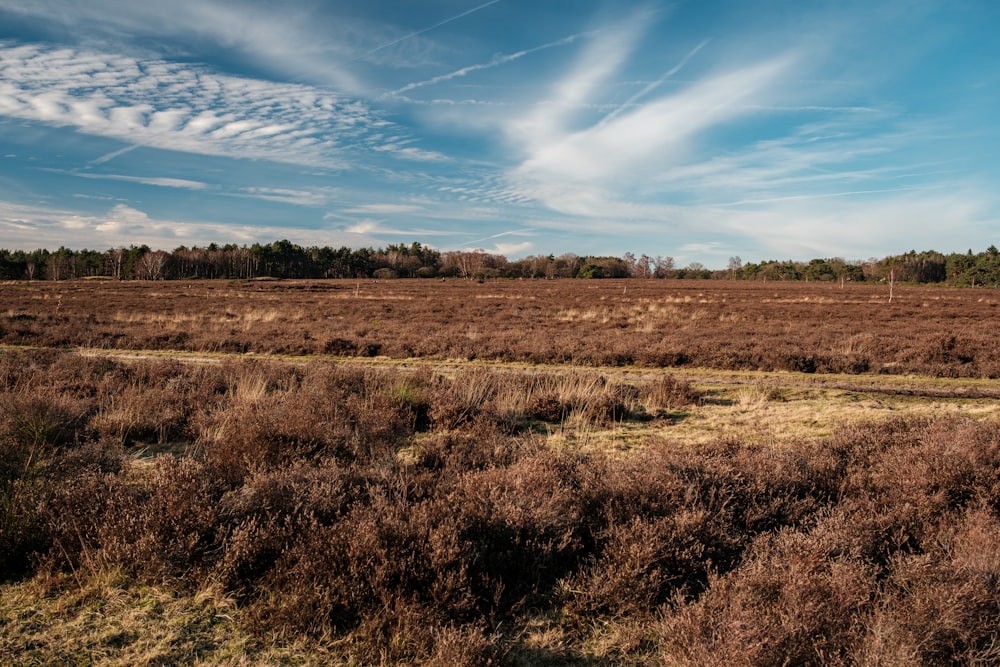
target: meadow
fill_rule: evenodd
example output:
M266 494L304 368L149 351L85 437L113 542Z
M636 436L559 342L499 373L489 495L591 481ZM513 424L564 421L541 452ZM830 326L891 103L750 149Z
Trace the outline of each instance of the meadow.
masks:
M994 290L893 286L856 284L648 280L175 281L170 283L81 280L0 284L0 659L4 664L869 665L997 664L1000 653L1000 354L994 330L1000 294Z

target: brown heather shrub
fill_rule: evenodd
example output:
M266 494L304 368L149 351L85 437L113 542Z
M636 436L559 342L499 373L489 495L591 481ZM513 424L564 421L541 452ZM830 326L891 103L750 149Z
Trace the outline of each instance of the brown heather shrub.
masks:
M525 413L527 418L552 423L559 423L563 422L567 415L567 406L562 403L554 393L545 393L534 396L527 407Z
M339 465L335 460L326 459L315 465L297 462L286 468L253 471L242 485L227 492L219 501L218 509L222 526L221 531L222 553L214 572L231 589L247 594L261 577L265 575L282 553L305 533L319 526L327 526L343 519L353 505L366 502L370 482L357 468Z
M89 421L89 427L97 436L129 446L139 443L154 443L161 444L184 435L189 409L183 394L176 391L175 387L165 386L161 387L130 384L120 389L119 393L110 396Z
M89 572L121 570L141 580L190 591L214 581L239 600L259 638L316 639L354 664L614 663L629 664L991 664L997 662L1000 564L1000 423L958 419L901 419L848 426L822 442L748 443L731 439L691 448L650 438L627 456L557 451L531 430L544 415L604 421L660 414L693 399L689 387L668 377L632 386L586 374L442 374L365 370L320 363L296 366L243 361L212 366L82 359L71 354L0 353L0 568L10 578L58 567L81 579ZM159 424L165 424L164 437L197 440L198 449L154 457L134 446L159 437ZM124 405L143 407L126 433L107 415ZM601 414L600 401L619 406Z
M0 573L0 578L16 577L28 571L33 561L48 546L48 536L43 509L51 478L56 476L61 451L74 448L77 440L76 431L84 420L87 408L86 402L39 386L31 387L32 379L21 377L8 384L9 390L0 393Z
M459 476L466 472L509 466L521 457L536 454L544 448L544 443L529 436L513 436L499 425L493 415L479 415L461 431L436 432L421 438L418 455L421 468L435 472L437 476L435 483Z
M856 284L843 288L819 283L636 281L625 292L621 281L504 281L481 285L470 281L393 281L392 285L339 281L294 281L239 284L208 280L194 282L134 283L37 282L23 289L3 291L0 324L4 343L248 353L320 353L371 356L455 358L603 365L641 364L648 367L690 366L817 372L911 373L963 377L996 377L999 368L992 324L996 301L978 291L920 287L905 287L887 306L884 286Z
M37 481L24 479L13 479L0 482L0 583L23 576L30 571L38 554L46 549L48 542L44 518L38 508L42 501L44 490Z
M495 373L487 371L463 371L448 380L433 387L429 399L430 406L428 414L431 424L438 429L452 430L470 422L494 401L499 387L499 380Z
M48 518L55 549L52 555L57 559L68 559L70 567L78 567L95 561L113 563L151 581L203 571L214 556L217 508L220 491L202 465L189 458L158 457L150 469L124 470L117 474L84 474L63 481L49 505Z
M434 613L419 605L398 601L393 607L385 609L382 614L367 618L341 642L351 664L378 665L398 665L405 664L436 665L443 667L475 666L493 664L501 652L499 635L487 636L485 627L474 624L456 624L437 621Z
M705 510L680 509L669 516L652 518L634 517L626 522L613 524L596 537L600 553L567 579L562 590L568 610L580 615L615 619L633 615L643 615L660 606L678 591L685 593L702 589L713 567L713 558L720 542L730 542L719 531L720 527Z
M584 540L592 557L585 571L587 583L574 586L579 592L581 609L602 608L621 615L635 609L637 597L660 598L682 584L693 589L704 583L707 572L714 568L729 569L742 551L745 538L733 530L734 512L739 508L733 501L732 491L721 487L704 494L690 483L690 472L676 465L677 461L668 447L651 449L628 459L595 459L588 462L580 493L585 504ZM637 582L636 598L624 597L620 600L606 593L625 583L619 571L629 567L654 567L663 575L643 589L644 584ZM650 539L659 540L672 531L683 534L687 544L670 545L667 552L647 548L636 535L626 529L631 526ZM692 551L700 552L700 561L695 563L680 554ZM663 564L671 559L676 561L665 570ZM602 575L604 565L614 571ZM682 570L679 560L692 567ZM638 562L649 555L653 560Z
M923 555L902 555L894 562L890 575L880 586L881 597L869 617L863 643L858 651L858 664L936 665L954 664L985 665L1000 663L1000 628L996 625L1000 612L1000 522L994 512L981 508L974 508L942 524Z
M401 639L411 640L399 624L411 629L422 627L425 637L415 649L403 649L393 662L400 659L412 660L427 652L428 629L477 617L478 605L465 563L469 556L459 537L462 514L445 501L409 502L398 496L399 488L374 491L368 504L355 506L341 521L325 526L316 522L294 537L291 545L279 556L267 575L260 580L259 595L252 610L262 625L294 634L321 636L368 634L370 645L387 647Z
M558 581L574 569L583 554L582 507L578 489L584 459L547 452L520 457L508 466L473 472L461 477L450 498L463 517L461 540L472 551L473 559L469 564L469 574L476 587L477 598L489 603L492 609L503 611L528 603L541 595L549 593Z
M72 445L77 439L77 433L83 422L89 407L86 401L63 395L50 389L25 387L0 396L0 437L8 440L1 455L6 463L0 463L3 467L18 466L29 468L50 454L53 449Z
M985 501L997 507L1000 502L1000 485L996 473L1000 465L1000 423L949 418L938 420L899 420L871 426L857 438L858 446L850 447L846 456L848 475L844 491L848 496L868 497L889 507L911 509L919 525L932 526L945 513L965 508L977 501ZM843 445L837 442L835 449L843 450ZM839 437L851 437L848 432Z
M717 664L754 666L787 665L850 665L863 632L863 618L870 607L874 583L869 569L864 563L848 559L829 558L810 536L792 531L783 531L776 534L761 536L755 543L745 563L731 572L711 579L708 589L698 600L666 611L659 628L661 659L666 664L689 665Z

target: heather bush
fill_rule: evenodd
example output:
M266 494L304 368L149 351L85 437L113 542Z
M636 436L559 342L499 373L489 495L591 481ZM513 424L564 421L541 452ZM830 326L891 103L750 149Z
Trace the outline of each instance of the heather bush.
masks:
M433 388L429 401L430 405L428 413L431 424L437 428L448 430L457 428L471 421L485 409L496 397L499 383L495 374L482 371L465 371L457 374L446 383L439 384Z
M743 565L729 573L711 579L707 590L698 600L667 611L660 624L661 660L667 664L690 665L716 664L765 666L778 664L815 665L851 664L863 631L863 620L871 605L875 583L869 567L862 562L846 558L832 558L807 534L787 530L759 537Z
M455 507L460 508L464 519L461 537L474 556L468 567L479 599L488 603L491 609L505 612L521 605L530 603L549 593L558 581L574 569L584 553L581 498L576 491L585 461L579 458L545 452L519 457L508 466L491 468L462 476L450 497Z
M38 483L32 480L22 479L13 479L0 482L0 582L19 577L29 572L37 555L45 550L48 544L45 522L38 508L43 492Z
M994 512L977 507L943 521L928 539L922 553L900 554L893 562L888 575L879 588L879 602L867 616L857 661L864 664L885 663L908 665L945 664L996 664L1000 657L1000 636L996 623L1000 607L1000 522Z
M566 579L562 590L567 610L579 615L617 619L631 615L644 615L663 604L676 593L691 593L702 589L713 569L713 557L720 544L730 542L720 530L726 527L713 520L705 509L682 509L670 515L652 518L637 516L620 523L614 523L595 536L599 553Z
M70 567L93 566L93 562L112 563L148 580L155 581L165 577L193 576L211 562L216 541L217 511L220 490L204 466L189 458L177 459L167 456L158 458L149 469L124 469L117 473L87 472L62 480L48 504L46 517L52 534L53 549L52 556L59 560L65 559Z

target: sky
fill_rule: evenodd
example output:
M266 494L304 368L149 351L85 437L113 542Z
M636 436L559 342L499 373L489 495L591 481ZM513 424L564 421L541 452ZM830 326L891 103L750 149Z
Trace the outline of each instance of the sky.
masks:
M693 262L722 269L732 256L747 261L840 257L852 261L916 250L980 251L1000 240L1000 3L990 0L694 0L687 1L579 0L0 0L0 249L108 248L133 244L168 250L183 246L287 240L305 246L382 247L416 241L440 250L482 250L515 258L547 254L671 256L679 267Z

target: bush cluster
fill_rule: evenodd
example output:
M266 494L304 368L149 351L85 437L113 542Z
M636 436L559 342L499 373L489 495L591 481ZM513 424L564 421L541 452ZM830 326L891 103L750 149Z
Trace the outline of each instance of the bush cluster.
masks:
M828 441L781 447L729 440L691 449L652 440L627 457L551 449L536 431L539 421L581 415L597 424L652 415L693 397L690 388L672 379L633 388L601 381L477 372L455 376L247 362L197 366L163 362L121 363L48 353L0 354L0 570L9 580L58 570L82 574L114 566L143 581L192 590L214 581L236 598L257 635L324 642L356 663L517 664L591 659L620 664L986 664L998 660L1000 601L1000 425L966 420L900 420L844 428ZM539 645L524 639L538 622L559 628L565 641ZM606 627L622 628L613 643L591 641Z

